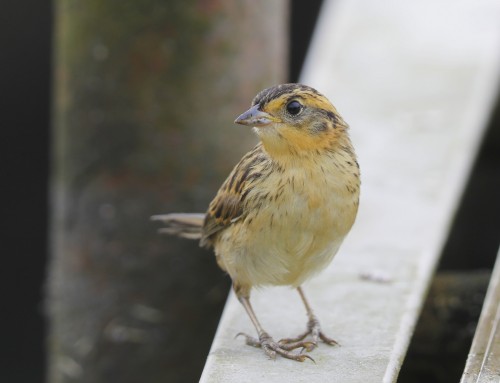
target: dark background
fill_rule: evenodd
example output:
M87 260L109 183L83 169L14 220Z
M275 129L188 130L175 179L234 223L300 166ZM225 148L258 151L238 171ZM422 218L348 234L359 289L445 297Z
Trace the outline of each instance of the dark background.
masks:
M0 368L0 380L4 382L41 382L44 374L44 323L42 318L43 302L43 285L47 259L48 207L49 135L51 34L52 18L50 2L41 0L16 1L9 0L2 2L0 14L0 88L2 93L0 97L1 129L1 156L2 226L2 290L1 328L2 334Z
M1 322L2 336L0 366L0 380L6 382L42 382L45 372L43 301L43 288L48 256L48 184L50 157L50 134L52 29L53 19L51 2L44 0L28 0L24 1L4 0L0 14L0 73L2 137L1 141L2 217L2 288L3 298ZM500 210L500 110L497 106L468 186L465 193L441 261L440 270L472 270L492 267L499 246ZM293 0L291 4L289 80L296 81L321 2L308 2Z
M46 0L30 0L22 1L7 0L2 3L0 15L0 73L2 137L1 144L2 158L1 162L2 220L8 231L2 230L2 290L4 297L2 307L1 325L2 333L0 368L0 382L27 383L43 382L45 374L45 326L43 310L45 272L48 266L49 203L48 180L50 169L50 138L52 31L53 24L52 3ZM320 5L322 1L308 2L296 0L291 2L289 81L296 81Z

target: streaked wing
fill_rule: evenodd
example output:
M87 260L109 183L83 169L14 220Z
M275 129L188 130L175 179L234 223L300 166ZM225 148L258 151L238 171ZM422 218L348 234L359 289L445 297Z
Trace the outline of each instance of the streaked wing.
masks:
M263 176L261 172L263 162L269 161L269 158L262 148L262 144L258 144L255 148L246 154L235 167L221 187L213 200L210 204L207 212L202 230L201 246L211 245L213 237L220 231L245 216L245 199L253 187L254 182Z

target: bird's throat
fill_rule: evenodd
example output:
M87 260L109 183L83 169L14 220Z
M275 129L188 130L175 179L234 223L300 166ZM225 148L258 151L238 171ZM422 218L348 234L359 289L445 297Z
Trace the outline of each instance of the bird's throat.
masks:
M275 159L279 158L287 162L306 157L316 156L320 156L326 151L330 151L336 147L339 143L339 136L333 131L319 133L314 135L293 127L288 127L277 129L273 126L257 129L256 130L261 140L264 148L269 155Z

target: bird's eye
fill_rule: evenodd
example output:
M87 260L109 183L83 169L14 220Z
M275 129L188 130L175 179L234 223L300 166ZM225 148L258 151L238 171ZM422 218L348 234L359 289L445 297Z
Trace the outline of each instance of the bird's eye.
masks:
M294 115L298 115L302 110L302 105L297 101L295 100L290 102L286 105L286 109L289 114Z

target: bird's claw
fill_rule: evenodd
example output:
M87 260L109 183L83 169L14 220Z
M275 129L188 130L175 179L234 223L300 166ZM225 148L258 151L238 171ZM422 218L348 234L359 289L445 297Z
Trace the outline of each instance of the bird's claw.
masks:
M303 347L308 352L312 350L317 347L319 340L323 341L325 343L332 346L339 345L339 343L325 335L322 331L318 319L314 317L309 320L306 331L298 336L294 338L288 338L282 339L278 342L283 346L288 345L293 345L294 348ZM305 338L310 335L312 337L312 341L304 341Z
M313 342L300 342L296 344L283 344L280 342L275 342L271 336L265 332L260 333L258 339L241 332L236 335L236 337L244 335L246 344L255 347L262 348L267 356L272 359L275 359L277 354L288 359L303 362L308 359L315 363L314 359L308 355L302 353L304 349L308 351L312 350L314 347L311 348L309 344ZM304 348L300 353L294 353L290 351L300 347ZM307 345L303 344L307 343Z
M305 351L305 352L309 352L313 350L317 347L317 343L316 343L312 341L301 341L299 340L294 342L287 338L288 339L281 339L278 343L283 349L290 350L301 348L301 353Z

